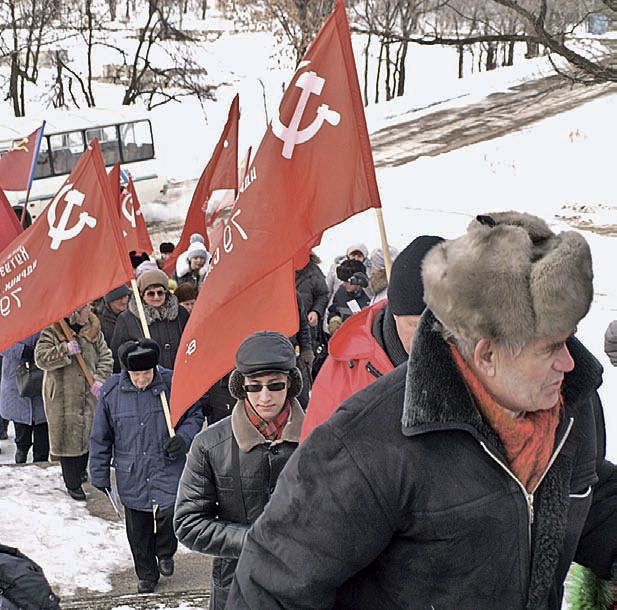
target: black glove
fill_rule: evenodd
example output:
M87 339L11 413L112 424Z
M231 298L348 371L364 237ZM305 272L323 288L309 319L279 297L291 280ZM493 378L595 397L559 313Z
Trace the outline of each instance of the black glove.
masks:
M106 495L108 494L106 493L111 493L111 487L105 486L106 487L100 486L94 486L97 490Z
M360 286L364 288L368 287L368 278L365 273L359 271L355 273L349 278L348 282L352 285L356 286Z
M188 449L186 444L183 438L178 435L174 435L176 436L171 437L164 442L163 446L169 457L174 458L178 457L186 453Z

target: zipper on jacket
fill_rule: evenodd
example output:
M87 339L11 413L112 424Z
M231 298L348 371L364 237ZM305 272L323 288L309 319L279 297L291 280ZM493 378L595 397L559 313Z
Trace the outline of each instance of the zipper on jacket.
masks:
M377 378L381 377L383 374L373 366L371 362L369 362L371 361L367 362L366 367L367 371Z
M570 433L574 422L574 418L570 416L568 426L563 436L548 462L547 466L538 481L532 492L528 492L523 484L506 465L498 457L493 454L484 441L479 441L481 446L485 451L518 485L522 491L526 501L528 510L528 537L529 551L531 554L532 530L532 526L534 522L534 494L545 477L564 445Z

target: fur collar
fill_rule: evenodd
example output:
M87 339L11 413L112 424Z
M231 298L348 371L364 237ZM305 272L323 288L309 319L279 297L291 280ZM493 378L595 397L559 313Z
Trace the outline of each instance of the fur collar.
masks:
M373 271L369 279L369 289L372 295L378 295L384 291L388 287L388 283L385 269L379 269Z
M178 258L176 262L176 274L178 278L183 277L191 271L190 266L190 260L188 257L187 252L183 252ZM211 256L207 255L205 264L199 269L199 279L203 278L208 268L208 264Z
M143 302L143 305L147 324L150 325L157 320L168 321L174 321L178 316L178 307L179 305L176 297L172 294L168 294L165 301L159 308L155 308ZM136 302L133 294L131 294L128 305L128 310L139 319L139 314Z
M268 442L265 438L253 425L246 414L244 407L243 400L239 400L236 404L232 412L231 419L232 430L238 444L240 451L247 453L256 446ZM296 398L290 398L291 408L290 415L282 433L281 438L271 443L272 445L284 442L299 442L300 434L304 417L304 413Z
M92 312L89 311L88 320L84 326L79 331L78 335L71 329L72 336L78 336L85 339L91 343L95 343L99 336L101 330L99 318ZM58 336L62 341L66 341L66 337L58 321L51 326Z
M402 430L405 435L410 436L439 427L453 427L465 429L489 442L495 450L503 453L502 445L495 433L483 420L475 406L455 363L448 345L434 329L436 318L428 308L422 316L415 335L409 360L402 420ZM568 347L575 362L575 368L564 376L563 395L565 407L573 405L600 386L603 368L598 361L575 337L568 340Z

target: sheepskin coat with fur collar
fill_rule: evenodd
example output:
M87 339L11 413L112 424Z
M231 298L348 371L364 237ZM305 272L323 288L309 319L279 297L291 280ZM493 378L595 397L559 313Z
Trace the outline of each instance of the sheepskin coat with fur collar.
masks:
M426 310L416 333L409 361L345 401L327 422L315 430L289 461L265 513L248 534L229 599L229 607L240 609L303 608L375 609L442 608L489 610L496 608L557 610L561 604L564 578L573 559L590 567L606 579L617 556L617 470L604 459L604 424L596 390L601 380L601 365L575 338L567 343L577 366L566 376L563 389L565 408L556 436L553 460L533 497L527 494L508 468L499 438L482 420L456 367L450 349L434 329L435 317Z
M230 416L214 424L196 436L189 452L187 462L179 485L174 520L174 528L179 541L192 550L215 556L212 572L211 610L223 610L236 566L249 525L257 521L274 490L278 477L293 451L297 448L304 415L298 400L292 397L290 415L279 440L268 442L250 422L244 408L243 399L237 402ZM236 448L241 484L234 491L234 452Z

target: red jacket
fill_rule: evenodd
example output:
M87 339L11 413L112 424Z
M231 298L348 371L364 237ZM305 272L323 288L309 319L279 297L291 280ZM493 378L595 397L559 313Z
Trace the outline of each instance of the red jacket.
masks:
M329 342L329 353L314 382L301 433L300 442L304 440L314 428L326 421L342 402L353 394L375 381L378 377L391 371L395 367L371 333L372 326L376 315L386 304L387 300L382 300L352 316L341 325Z

